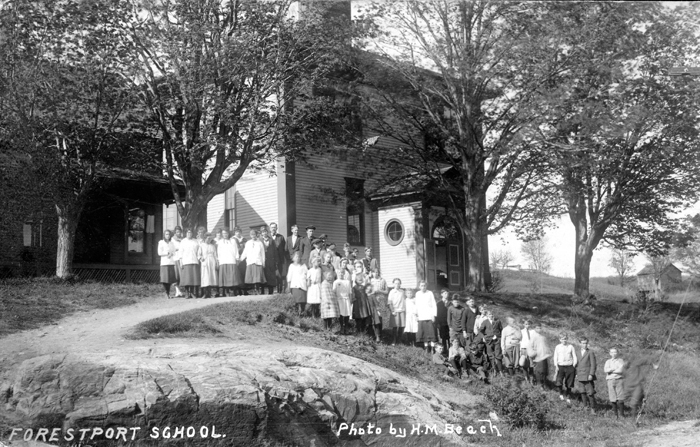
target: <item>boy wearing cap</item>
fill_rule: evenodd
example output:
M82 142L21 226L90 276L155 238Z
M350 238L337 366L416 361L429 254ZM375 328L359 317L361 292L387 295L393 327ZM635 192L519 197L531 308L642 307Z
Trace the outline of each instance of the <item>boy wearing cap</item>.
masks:
M451 302L448 289L441 289L441 299L436 303L437 307L437 312L435 324L436 324L438 332L439 341L443 348L443 352L447 352L449 348L449 344L450 332L447 317L448 309L451 305Z
M467 315L467 311L463 306L459 294L454 294L452 297L452 305L447 310L447 319L449 331L449 336L451 341L457 340L462 347L467 346L467 333L465 329Z
M365 247L365 258L362 259L363 264L366 272L370 272L374 269L380 270L379 269L378 259L372 257L372 247Z

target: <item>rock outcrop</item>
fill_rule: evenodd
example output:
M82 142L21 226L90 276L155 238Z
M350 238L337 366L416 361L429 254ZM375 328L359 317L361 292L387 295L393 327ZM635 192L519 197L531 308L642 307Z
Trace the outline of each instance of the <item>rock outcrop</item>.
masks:
M308 446L343 445L352 446L375 445L427 446L432 445L464 445L464 438L444 430L445 426L465 419L427 385L358 359L328 351L306 347L263 350L241 349L235 346L205 350L184 345L144 348L91 355L42 356L25 361L10 380L0 384L0 401L4 418L13 421L14 439L27 438L50 443L50 432L39 436L39 428L54 430L61 441L89 440L92 445L111 444L108 439L136 439L135 444L162 445L167 443L219 445L250 445L255 440L266 439L288 444ZM427 430L400 438L389 432L390 428L410 430L418 422L424 427L437 426L437 431Z

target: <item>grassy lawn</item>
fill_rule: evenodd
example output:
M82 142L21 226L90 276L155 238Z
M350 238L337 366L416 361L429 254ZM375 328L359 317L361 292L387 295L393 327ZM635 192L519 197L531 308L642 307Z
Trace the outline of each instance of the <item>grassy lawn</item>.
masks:
M564 405L553 392L542 392L523 384L533 396L541 395L548 413L546 429L538 431L532 428L505 429L502 438L476 434L468 438L473 443L498 445L586 445L596 443L611 445L625 445L624 436L636 430L631 418L616 420L607 413L607 389L601 369L610 346L618 345L624 357L649 356L659 361L659 348L665 341L679 306L670 303L644 308L636 305L614 301L599 301L593 308L574 305L569 295L491 294L478 297L490 305L498 316L514 315L518 318L529 317L541 321L552 349L557 343L560 331L568 331L577 342L577 336L588 335L599 362L601 374L596 383L599 411L596 416L581 411L577 405ZM323 329L321 320L295 315L291 298L285 295L278 295L266 301L255 303L225 303L140 324L134 330L132 338L211 335L253 340L284 341L341 352L434 384L456 407L464 409L465 421L454 421L467 425L487 414L493 407L483 396L490 386L479 383L468 384L446 376L442 367L432 364L421 349L402 345L390 346L390 333L384 331L382 343L378 344L366 336L350 335L345 336ZM669 350L665 355L648 391L649 398L643 420L644 426L653 426L680 419L700 418L700 357L696 354L700 348L700 319L696 309L683 311L674 331ZM495 378L493 386L507 387L510 379Z
M130 305L161 292L161 286L156 284L124 284L88 282L69 283L53 278L30 278L26 279L13 279L0 282L0 336L24 330L31 329L55 322L63 317L78 311L112 308Z

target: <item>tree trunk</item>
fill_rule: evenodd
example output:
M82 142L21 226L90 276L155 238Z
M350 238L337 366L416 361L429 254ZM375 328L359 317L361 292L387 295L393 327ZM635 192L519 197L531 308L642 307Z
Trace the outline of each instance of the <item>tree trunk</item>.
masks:
M207 227L207 205L208 201L202 200L197 200L187 204L186 210L177 209L180 213L182 221L183 230L191 229L196 235L196 230L198 226L202 226Z
M467 266L467 283L468 289L475 291L480 291L484 289L483 266L483 239L479 217L481 213L480 205L480 201L478 197L471 197L467 196L465 210L465 225L464 232L468 255Z
M72 274L75 237L80 213L72 212L57 206L58 226L58 235L56 265L56 276L65 279L70 278Z
M590 278L590 265L593 252L602 238L605 228L594 226L589 233L587 225L587 221L585 217L581 218L581 214L575 215L570 213L571 219L575 227L576 246L575 259L575 275L574 294L581 299L587 300L590 294L589 288Z
M479 221L479 225L482 236L482 261L484 288L487 290L491 289L492 281L489 262L490 257L489 255L488 232L486 216L483 216ZM480 210L486 210L486 201L485 194L482 194L480 201Z

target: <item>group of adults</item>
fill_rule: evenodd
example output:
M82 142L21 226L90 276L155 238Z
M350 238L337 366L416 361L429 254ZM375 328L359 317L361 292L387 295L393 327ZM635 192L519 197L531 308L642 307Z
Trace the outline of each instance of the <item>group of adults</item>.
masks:
M327 241L327 235L314 236L316 227L312 225L307 226L305 235L300 235L298 225L291 226L291 234L286 238L278 232L278 226L275 222L250 229L248 240L243 235L239 226L234 227L232 232L226 227L209 234L201 225L195 230L188 228L184 230L179 226L164 231L163 239L158 243L158 253L160 257L160 280L168 297L204 297L269 293L281 293L287 290L287 270L295 254L299 255L302 263L310 267L313 257L324 257L326 252L333 253L336 259L340 258L334 243ZM358 252L346 242L343 247L345 258L355 260ZM371 248L367 248L365 259L368 271L376 265L376 260L371 257ZM175 295L171 294L171 285L175 285Z

